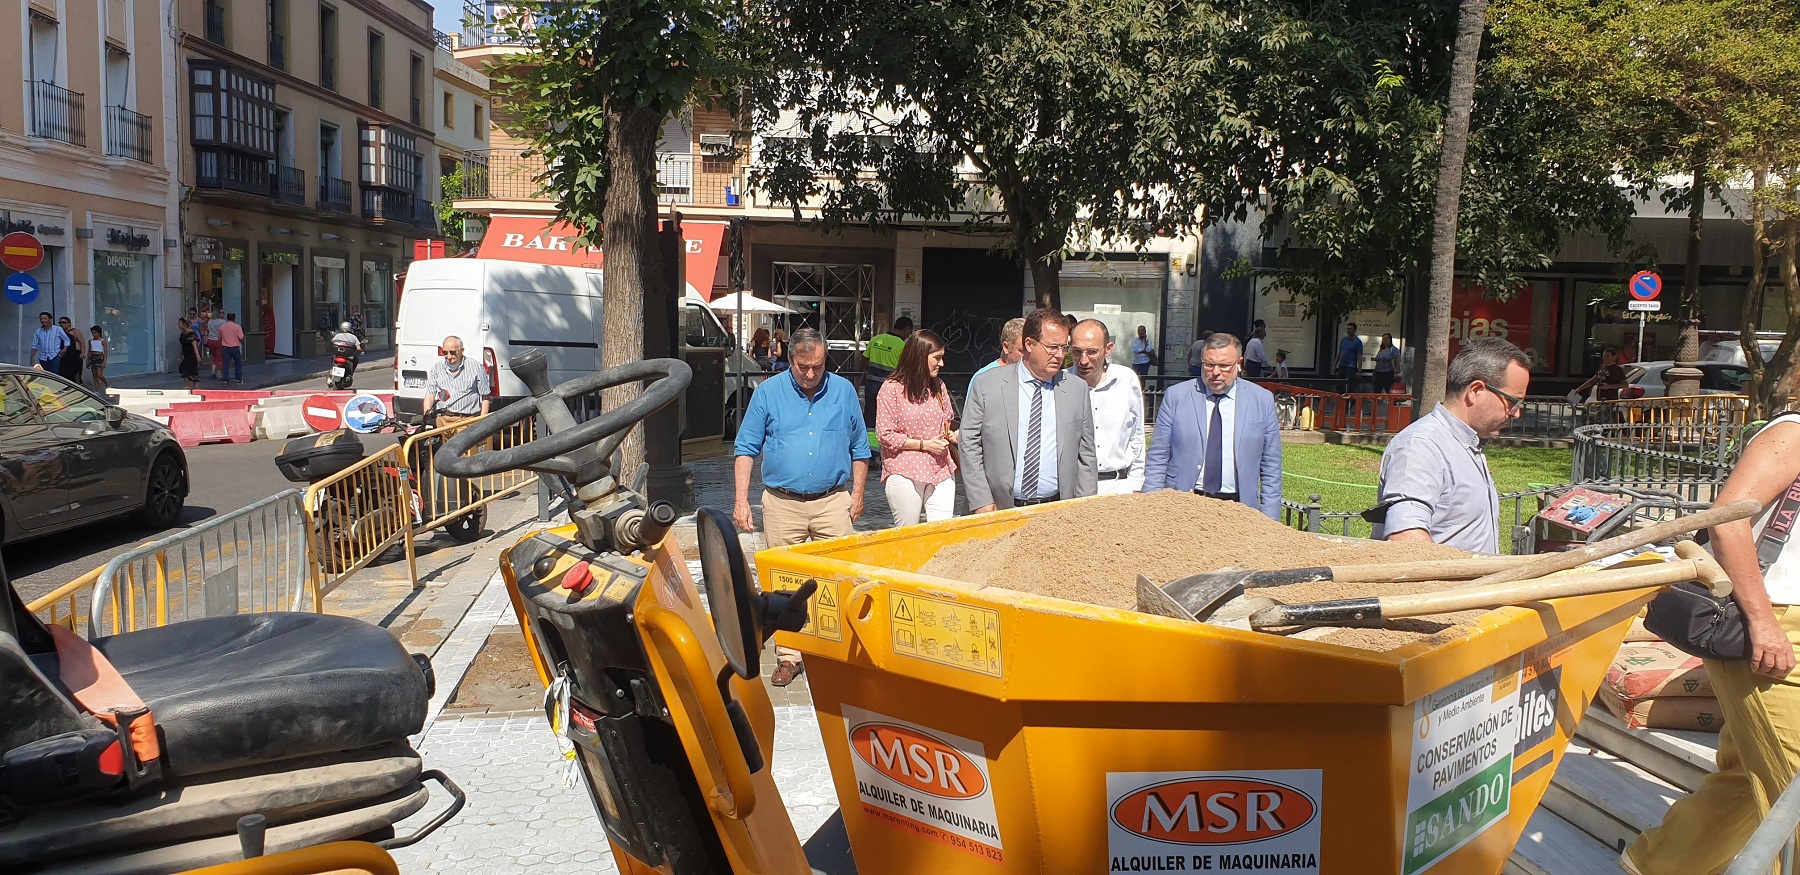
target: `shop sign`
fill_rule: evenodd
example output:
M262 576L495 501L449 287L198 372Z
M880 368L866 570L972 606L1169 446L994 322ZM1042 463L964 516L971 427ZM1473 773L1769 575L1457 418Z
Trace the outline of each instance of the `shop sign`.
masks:
M26 218L14 218L10 215L4 215L0 220L0 235L15 233L26 233L41 237L49 236L54 237L66 236L66 229L62 226Z
M1290 769L1278 770L1131 772L1107 773L1108 871L1253 871L1279 873L1318 873L1322 828L1322 769Z
M225 250L225 261L241 262L246 260L246 253L244 248L240 247L227 247Z
M130 229L108 228L106 238L109 244L126 248L134 251L146 248L150 245L149 235L139 234Z
M192 255L192 261L197 264L204 264L217 262L221 260L222 245L216 238L204 237L195 237L191 243Z
M344 269L346 266L346 260L341 257L320 256L316 255L313 258L315 266L324 268L337 269Z
M130 269L138 267L138 260L140 256L129 254L105 252L97 253L100 265L111 268Z
M1003 843L999 829L989 763L982 743L846 704L842 708L863 813L946 845L995 862L1003 862Z
M1458 280L1454 288L1452 302L1452 317L1449 334L1451 357L1455 356L1467 341L1490 337L1504 339L1532 352L1535 372L1554 368L1559 288L1555 283L1529 282L1504 301L1488 298L1482 285ZM1540 312L1547 322L1540 325L1533 321ZM1544 302L1537 301L1540 294L1548 297Z
M301 261L298 253L278 251L264 251L262 255L262 262L268 264L300 265Z

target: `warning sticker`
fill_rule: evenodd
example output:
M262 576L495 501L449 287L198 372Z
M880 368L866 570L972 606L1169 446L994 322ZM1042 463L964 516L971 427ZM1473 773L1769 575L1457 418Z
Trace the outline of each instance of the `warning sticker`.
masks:
M895 652L938 663L998 677L1002 676L1000 614L995 610L964 605L950 601L910 594L892 593L890 600L889 614L892 631L892 647Z
M955 848L997 862L1003 862L1003 848L985 748L978 742L846 704L842 708L863 813Z
M836 584L821 580L814 594L810 599L807 622L800 631L831 641L842 641L842 625ZM790 592L799 589L810 577L792 572L773 570L770 575L771 582L777 591Z
M1407 815L1403 836L1402 875L1422 873L1505 817L1510 811L1513 757L1518 734L1520 678L1517 668L1502 670L1491 668L1420 699L1415 705L1413 742L1409 764Z
M1294 875L1320 872L1322 769L1107 773L1108 872L1177 871L1250 871Z

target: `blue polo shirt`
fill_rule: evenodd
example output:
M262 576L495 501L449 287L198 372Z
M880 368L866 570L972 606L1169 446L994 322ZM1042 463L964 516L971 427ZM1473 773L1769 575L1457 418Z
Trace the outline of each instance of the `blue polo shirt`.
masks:
M809 494L829 491L850 481L852 461L869 459L871 452L856 388L844 377L828 373L819 389L810 396L802 392L791 370L767 380L756 388L735 439L736 456L762 456L762 483L781 489Z

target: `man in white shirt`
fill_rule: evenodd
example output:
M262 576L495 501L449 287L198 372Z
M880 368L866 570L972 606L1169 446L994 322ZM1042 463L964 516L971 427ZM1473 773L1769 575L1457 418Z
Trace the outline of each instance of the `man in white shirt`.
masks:
M1106 325L1098 320L1089 319L1077 323L1071 338L1071 351L1074 356L1076 373L1088 384L1095 431L1099 495L1138 492L1143 487L1146 447L1143 391L1135 370L1112 366L1113 343Z
M1253 322L1253 328L1244 351L1244 376L1252 380L1260 379L1268 372L1269 364L1264 345L1264 338L1266 334L1266 325L1264 320L1258 319Z

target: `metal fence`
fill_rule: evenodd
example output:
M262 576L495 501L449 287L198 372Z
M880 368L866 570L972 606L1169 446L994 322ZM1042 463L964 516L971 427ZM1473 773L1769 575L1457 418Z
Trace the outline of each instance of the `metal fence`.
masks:
M361 569L397 543L404 545L409 580L417 581L416 555L413 546L409 489L402 447L398 442L340 472L307 487L303 501L308 520L307 532L315 559L313 591L316 610L323 610L323 598L354 573Z
M521 469L475 478L446 478L435 471L435 457L444 442L477 420L470 420L458 424L436 428L408 437L402 446L402 457L410 463L407 483L413 507L419 508L411 530L415 536L434 530L471 513L492 502L536 485L537 475ZM487 451L511 449L533 440L536 434L535 417L510 426L494 439L476 450Z
M1749 406L1748 397L1741 395L1703 395L1596 402L1584 405L1584 424L1660 424L1682 426L1720 426L1741 425L1747 421Z
M102 570L97 568L79 578L29 603L26 608L49 624L61 625L70 630L84 635L87 627L85 608L90 599L92 589Z
M114 634L162 626L186 620L249 613L315 609L307 590L311 566L300 490L291 489L120 554L92 575L92 592L86 611L88 634ZM87 576L46 597L52 621L71 625Z
M1750 425L1597 424L1577 427L1573 444L1572 478L1578 482L1592 482L1669 491L1691 501L1710 501L1732 469Z

